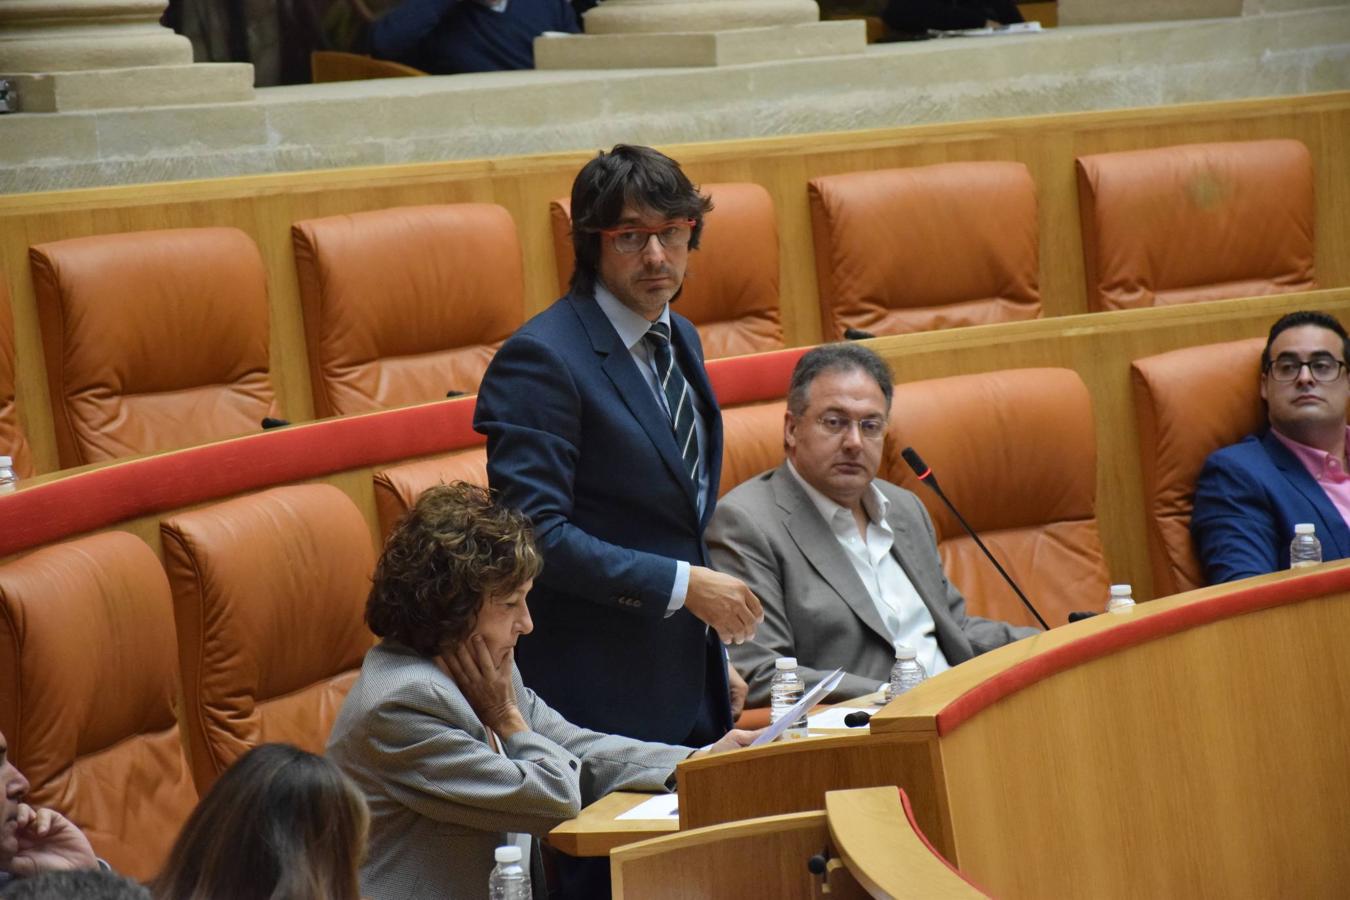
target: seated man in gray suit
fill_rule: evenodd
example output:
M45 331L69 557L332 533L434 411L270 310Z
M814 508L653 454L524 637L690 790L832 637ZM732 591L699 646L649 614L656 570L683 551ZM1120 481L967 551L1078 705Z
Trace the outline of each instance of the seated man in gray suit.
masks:
M761 601L765 618L752 641L729 647L732 661L749 683L748 706L767 706L776 657L796 656L799 674L813 684L837 666L848 674L828 699L839 700L874 692L888 680L896 642L913 646L929 675L1038 631L966 615L964 599L943 573L930 517L915 495L877 477L893 392L891 370L877 354L857 344L839 343L820 346L805 354L794 369L789 388L784 437L787 462L738 486L719 502L706 536L715 568L743 580Z

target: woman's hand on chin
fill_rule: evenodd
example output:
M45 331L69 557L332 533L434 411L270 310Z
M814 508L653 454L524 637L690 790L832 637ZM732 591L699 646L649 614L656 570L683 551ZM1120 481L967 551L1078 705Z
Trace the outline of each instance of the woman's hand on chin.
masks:
M513 651L508 651L500 666L496 664L482 636L474 634L453 649L442 653L441 658L450 674L482 723L503 738L528 729L517 705L512 678Z

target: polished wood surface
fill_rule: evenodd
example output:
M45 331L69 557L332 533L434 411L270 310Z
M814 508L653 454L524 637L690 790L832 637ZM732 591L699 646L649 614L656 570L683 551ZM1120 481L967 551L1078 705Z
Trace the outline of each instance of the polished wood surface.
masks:
M546 839L549 844L562 852L575 857L606 856L616 847L677 832L679 828L677 818L659 820L641 819L620 820L616 818L651 798L650 794L631 792L614 792L585 807L577 818L569 820L551 830Z
M1340 213L1350 202L1350 91L1330 94L922 126L682 145L667 148L698 182L753 181L763 185L774 199L782 248L780 276L784 333L789 345L809 345L821 339L806 181L819 175L962 160L1004 159L1025 162L1038 187L1042 297L1047 317L1086 312L1073 159L1082 154L1201 141L1288 137L1307 143L1314 160L1317 209L1317 278L1325 286L1350 284L1350 220ZM547 205L570 190L571 181L591 153L566 153L497 159L349 169L19 195L0 196L0 276L10 284L18 345L17 405L40 472L56 468L56 454L27 254L31 244L93 234L208 225L238 226L258 242L270 281L272 378L283 413L294 422L310 419L313 411L289 229L293 222L320 216L405 205L483 201L505 205L518 225L524 258L527 314L540 310L558 294Z
M842 859L855 880L874 898L911 898L915 900L966 900L987 896L959 876L924 843L923 837L915 832L903 808L898 790L893 786L828 792L826 796L826 810L833 851Z
M1350 562L1306 572L1280 573L1155 601L1123 615L1104 615L1001 649L933 679L873 717L874 733L923 738L940 758L958 867L999 897L1271 896L1339 896L1350 881L1350 859L1341 846L1350 826L1350 663L1342 650L1350 639ZM1153 636L1052 674L999 698L945 735L938 732L938 717L951 701L984 686L1022 662L1089 637L1206 604L1220 604L1243 591L1288 588L1310 585L1304 599ZM1332 589L1310 582L1331 572L1336 581Z
M830 893L824 893L822 879L808 870L807 859L825 850L829 840L825 811L814 811L718 825L618 848L611 856L613 898L628 900L706 900L710 898L773 898L777 900L835 900L867 896L832 883Z
M1350 880L1350 860L1341 847L1350 826L1350 661L1342 651L1350 640L1350 561L1200 590L1140 605L1128 613L1103 615L997 650L936 676L874 716L871 735L796 741L681 764L682 815L722 821L767 814L795 801L810 809L820 783L836 782L825 794L856 777L862 747L877 746L872 772L912 792L924 788L938 800L939 827L918 822L935 847L977 885L996 897L1339 897ZM939 734L939 717L962 695L989 690L1007 672L1039 655L1074 653L1067 665L994 696L962 723ZM835 846L848 847L850 869L862 884L885 890L886 856L900 851L881 842L853 843L879 827L857 823L857 831L834 832ZM929 753L929 764L917 767L909 749ZM894 820L894 809L869 814Z

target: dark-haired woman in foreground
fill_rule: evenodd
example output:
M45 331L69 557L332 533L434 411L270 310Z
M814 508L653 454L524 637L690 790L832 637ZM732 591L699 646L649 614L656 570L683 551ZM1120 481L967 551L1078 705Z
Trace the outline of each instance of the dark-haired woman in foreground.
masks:
M359 900L358 873L366 838L368 814L361 794L331 761L287 744L263 744L249 751L222 775L192 813L176 841L165 868L151 886L154 900Z
M371 900L484 897L495 848L514 838L522 843L577 814L582 806L615 789L665 790L676 763L696 752L712 752L744 745L754 735L734 731L703 751L603 734L573 726L523 686L512 661L516 640L533 629L525 598L542 564L523 514L496 504L485 489L461 483L428 489L391 535L377 567L366 613L368 625L384 640L369 652L333 728L327 752L364 792L371 809L371 842L360 885Z

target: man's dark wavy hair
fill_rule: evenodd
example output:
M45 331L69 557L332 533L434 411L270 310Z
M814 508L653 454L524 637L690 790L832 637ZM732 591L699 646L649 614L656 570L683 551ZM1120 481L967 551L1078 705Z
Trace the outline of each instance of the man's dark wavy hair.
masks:
M1271 327L1262 355L1262 368L1263 372L1271 365L1270 352L1274 340L1283 332L1292 328L1311 325L1331 331L1342 339L1342 360L1350 363L1350 339L1347 335L1347 331L1337 319L1329 314L1319 311L1302 310L1286 314L1278 319Z
M508 595L537 575L543 565L526 516L494 501L488 489L462 482L432 487L423 493L390 535L376 567L366 609L366 622L375 635L393 639L426 657L434 656L464 640L472 631L482 604L489 598Z
M616 227L626 206L651 209L666 219L691 219L696 221L688 248L697 249L705 215L712 209L711 200L700 193L673 159L649 147L617 144L608 152L601 152L581 169L574 182L571 194L572 240L574 251L574 268L570 289L578 295L593 296L599 265L602 237L598 230Z

